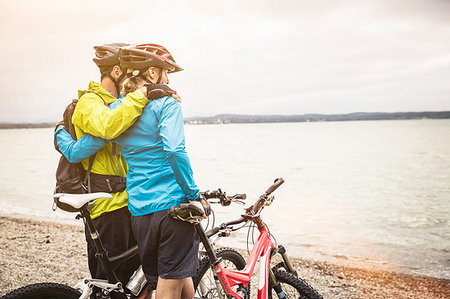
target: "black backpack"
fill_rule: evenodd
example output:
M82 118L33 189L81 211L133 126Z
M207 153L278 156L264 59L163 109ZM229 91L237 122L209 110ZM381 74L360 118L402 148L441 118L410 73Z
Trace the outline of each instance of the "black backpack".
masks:
M120 192L126 189L126 177L114 175L106 175L91 173L96 154L92 155L89 159L88 169L86 171L81 162L75 163L70 163L58 148L55 135L54 142L55 149L62 154L61 155L56 172L56 182L55 193L68 193L79 194L95 192L104 192L113 193ZM77 140L74 127L72 123L72 117L78 100L73 100L66 108L63 115L63 121L57 124L57 128L60 125L64 125L66 129L74 140ZM114 142L112 155L115 155L116 149L116 145ZM107 104L99 94L94 93L101 98L105 105Z
M88 171L85 170L81 162L71 164L61 152L56 142L56 137L54 138L54 145L56 150L61 153L61 155L56 172L56 182L55 193L69 193L78 194L89 193L90 179L90 173L96 154L90 157ZM74 127L72 123L72 116L78 100L74 99L66 108L63 115L63 121L57 124L56 129L60 125L64 125L66 129L74 140L77 140Z

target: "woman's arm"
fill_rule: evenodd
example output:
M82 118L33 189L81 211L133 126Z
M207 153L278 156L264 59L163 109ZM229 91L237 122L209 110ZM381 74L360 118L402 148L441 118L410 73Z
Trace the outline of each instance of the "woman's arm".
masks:
M199 193L199 189L195 183L193 177L193 173L189 159L185 149L185 141L183 117L180 103L170 97L163 106L159 125L160 133L163 143L163 149L167 156L168 160L175 175L175 178L188 200L194 200L198 198Z
M59 126L54 134L55 141L58 147L60 152L65 156L70 163L77 163L82 161L88 158L94 154L110 141L108 140L93 136L89 134L85 134L82 138L78 140L74 140L68 132L66 131L64 126Z

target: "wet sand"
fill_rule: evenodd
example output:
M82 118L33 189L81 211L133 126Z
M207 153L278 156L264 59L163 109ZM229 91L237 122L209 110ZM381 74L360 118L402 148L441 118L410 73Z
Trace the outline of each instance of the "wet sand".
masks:
M89 277L87 261L86 247L82 225L75 225L0 216L0 296L16 288L29 284L40 282L58 282L73 285L84 277ZM443 280L430 277L404 274L386 271L361 269L304 259L292 259L294 267L298 270L299 276L309 283L326 298L450 298L450 280Z

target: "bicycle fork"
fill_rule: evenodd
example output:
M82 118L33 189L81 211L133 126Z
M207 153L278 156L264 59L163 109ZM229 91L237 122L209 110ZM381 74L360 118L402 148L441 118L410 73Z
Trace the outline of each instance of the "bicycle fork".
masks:
M279 247L273 249L272 255L279 252L282 257L286 270L290 273L296 275L296 272L291 263L287 255L285 247L281 245L277 246ZM281 298L286 298L286 295L282 289L280 284L276 278L274 273L272 269L270 267L269 270L269 282L270 284L277 294L278 298L283 299Z
M296 271L293 267L287 255L285 247L281 245L279 245L277 249L278 253L282 256L283 261L287 271L292 274L296 275Z
M280 299L282 298L286 298L286 295L282 289L280 284L276 278L272 269L270 267L269 269L269 284L275 291Z
M200 239L200 240L203 244L209 258L211 262L211 267L213 272L215 285L216 285L216 289L218 290L218 295L220 299L224 299L226 298L222 293L220 290L224 291L223 290L222 286L217 275L217 274L216 270L214 266L218 265L221 261L221 258L218 258L215 253L211 245L210 244L205 232L201 225L201 224L198 223L194 225L194 226Z

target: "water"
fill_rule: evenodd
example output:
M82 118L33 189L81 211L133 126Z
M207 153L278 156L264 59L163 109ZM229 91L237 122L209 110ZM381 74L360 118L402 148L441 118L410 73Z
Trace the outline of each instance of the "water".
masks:
M324 122L318 123L249 124L186 126L187 146L196 181L202 190L220 188L230 193L247 193L249 205L279 176L287 181L275 192L275 202L263 211L262 217L278 241L286 246L290 255L365 267L387 269L450 279L450 120L406 120L399 121ZM53 148L52 129L0 130L0 182L0 212L7 215L18 214L71 222L74 215L58 211L51 211L51 196L54 184L54 173L59 156ZM240 217L243 207L236 205L225 208L216 207L216 224ZM247 230L234 233L232 238L220 239L219 244L246 248Z

